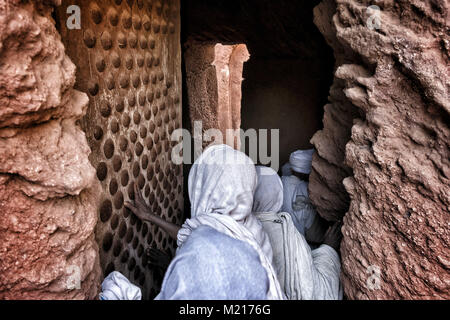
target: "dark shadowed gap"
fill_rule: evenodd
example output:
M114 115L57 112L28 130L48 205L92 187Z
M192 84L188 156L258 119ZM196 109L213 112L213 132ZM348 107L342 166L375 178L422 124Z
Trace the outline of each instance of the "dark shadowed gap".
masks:
M241 129L280 129L280 166L288 160L290 153L300 148L311 148L310 140L316 131L322 129L323 107L327 103L328 93L333 78L334 54L313 22L313 9L320 1L264 0L221 0L216 1L198 0L182 2L182 43L192 40L207 43L220 43L225 44L246 43L251 56L244 66L242 92ZM187 96L184 102L185 123L187 123L188 106ZM269 152L271 147L269 134Z

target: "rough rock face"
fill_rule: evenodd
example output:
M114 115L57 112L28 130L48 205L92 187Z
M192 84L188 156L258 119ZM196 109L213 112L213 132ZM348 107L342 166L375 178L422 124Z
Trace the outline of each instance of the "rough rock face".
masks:
M351 175L352 171L345 163L345 147L350 138L353 119L361 115L358 110L344 95L345 82L336 76L329 92L329 103L324 107L323 130L318 131L313 137L311 141L317 151L314 155L312 171L310 177L310 197L320 215L328 220L335 221L340 220L348 209L350 199L342 183L344 178ZM336 8L332 1L324 1L314 9L314 21L330 46L333 48L336 62L336 67L341 65L359 61L358 56L344 43L339 42L336 37L336 29L332 23Z
M94 240L94 228L97 222L95 172L87 159L90 151L84 134L76 124L86 111L88 100L86 95L73 89L75 78L75 67L65 53L51 16L52 5L59 5L58 1L28 1L1 0L0 5L0 299L94 299L98 293L100 272L97 245Z
M221 142L226 143L238 148L240 147L240 140L238 136L234 137L233 136L227 137L227 129L239 130L241 122L241 85L243 80L242 75L244 63L250 58L246 46L242 44L234 45L208 44L189 41L186 45L185 59L186 59L187 82L189 101L190 115L193 128L196 121L202 121L202 130L208 136L208 129L216 129L220 130L222 137L217 137L213 134L210 138L211 142L218 138L223 138ZM204 146L209 145L208 141L203 141Z
M450 249L449 220L450 191L449 147L450 139L449 121L450 103L448 98L449 78L448 67L449 63L448 20L448 1L358 1L342 0L334 2L325 0L315 10L315 22L335 51L337 63L334 84L330 92L330 104L326 106L323 131L317 133L312 141L320 153L313 161L314 171L310 185L310 194L321 215L330 220L340 219L345 213L343 230L344 238L341 247L344 291L349 299L450 299ZM375 12L366 8L374 3L380 7L379 28L370 29L367 22ZM350 196L350 205L346 214L348 202L342 194L341 181L346 176L342 183Z

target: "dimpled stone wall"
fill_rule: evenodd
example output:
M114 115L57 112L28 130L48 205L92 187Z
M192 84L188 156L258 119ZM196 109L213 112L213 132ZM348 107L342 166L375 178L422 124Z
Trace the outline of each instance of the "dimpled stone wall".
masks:
M78 1L81 11L81 30L68 30L65 23L67 16L65 10L73 1L64 1L58 12L62 37L69 55L77 66L77 88L89 95L90 101L86 116L81 121L81 125L86 134L92 153L89 160L96 169L97 179L101 182L102 192L98 209L99 222L97 226L96 236L100 249L100 261L105 276L114 270L121 272L142 289L144 298L153 298L160 289L162 274L148 265L145 253L147 247L154 246L172 255L176 245L162 230L150 224L143 223L124 207L124 201L134 200L134 184L138 186L154 213L174 223L181 224L182 220L183 193L182 168L171 163L171 151L176 142L171 142L170 135L176 129L181 127L181 70L179 1L146 1L138 0Z

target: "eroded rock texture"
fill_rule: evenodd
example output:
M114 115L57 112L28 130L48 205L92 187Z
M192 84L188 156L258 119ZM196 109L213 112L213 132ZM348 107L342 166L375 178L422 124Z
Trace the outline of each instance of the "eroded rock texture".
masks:
M73 89L75 78L75 67L65 53L51 16L52 8L59 1L27 1L1 0L0 5L0 299L94 299L98 292L100 271L97 245L94 239L94 230L97 220L95 208L97 197L94 183L95 171L87 159L90 151L84 134L75 122L85 114L88 99L86 95Z
M312 140L318 151L313 163L314 171L311 178L310 194L321 215L330 220L340 219L345 213L343 230L344 238L341 248L345 294L351 299L450 298L450 257L449 216L450 194L449 146L450 138L449 121L450 103L448 98L449 78L448 1L360 1L340 0L335 2L325 0L315 10L315 22L335 51L337 64L334 83L330 92L330 104L326 106L323 131L316 134ZM379 28L369 29L367 21L375 12L367 7L374 4L380 7ZM351 199L349 208L341 186L342 181Z

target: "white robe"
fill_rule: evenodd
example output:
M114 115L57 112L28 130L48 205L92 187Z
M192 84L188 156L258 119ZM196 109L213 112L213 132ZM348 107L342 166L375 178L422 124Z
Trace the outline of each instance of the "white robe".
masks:
M189 174L188 185L189 196L191 203L191 219L186 220L177 236L178 246L182 246L184 242L194 229L202 225L207 225L229 236L246 242L254 248L259 255L262 265L267 272L269 283L268 299L284 299L285 297L272 264L273 256L270 241L261 224L252 213L253 197L257 182L256 170L252 161L244 154L226 145L216 145L206 149L193 165Z
M283 203L283 186L281 181L278 175L272 168L263 166L256 166L256 170L258 177L258 182L254 193L253 212L278 212L281 210Z
M289 214L285 213L256 213L258 219L262 222L264 229L269 236L273 251L275 269L282 287L289 300L341 300L343 296L343 292L340 282L340 271L341 267L339 257L336 251L328 245L323 245L312 251L305 239L298 231L295 227Z

